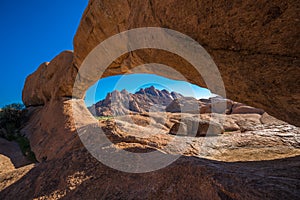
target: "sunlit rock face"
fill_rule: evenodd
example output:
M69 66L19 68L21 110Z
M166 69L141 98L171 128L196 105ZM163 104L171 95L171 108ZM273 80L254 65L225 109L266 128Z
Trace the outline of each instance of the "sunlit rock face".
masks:
M63 51L52 60L52 61L41 64L36 71L27 77L23 90L22 96L23 102L27 107L32 106L40 106L44 105L48 103L52 100L58 100L64 97L72 97L72 93L74 81L77 74L77 69L73 65L73 51Z
M300 100L299 73L299 50L297 46L299 42L299 24L297 20L299 16L297 0L285 2L279 0L273 1L240 1L226 2L221 0L215 1L200 1L168 0L164 1L156 0L141 1L137 0L129 1L119 0L115 1L105 0L91 0L83 16L74 40L74 64L79 68L88 53L101 42L113 35L129 29L143 27L162 27L172 29L188 35L197 41L209 52L220 71L226 88L227 97L232 100L245 103L264 110L280 119L299 125L299 115L300 109L298 105ZM126 73L131 68L139 64L153 62L167 64L186 76L187 80L200 86L206 87L200 75L184 60L173 54L161 51L157 51L153 50L140 50L123 56L113 63L110 68L105 72L104 76ZM162 72L156 72L172 79L172 75Z

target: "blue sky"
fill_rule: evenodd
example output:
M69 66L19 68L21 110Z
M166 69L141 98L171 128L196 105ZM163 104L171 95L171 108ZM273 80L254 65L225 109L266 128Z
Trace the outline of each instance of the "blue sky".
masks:
M21 96L25 80L27 76L35 71L41 63L52 60L59 53L64 50L72 50L73 46L72 42L81 18L83 12L89 0L31 0L27 1L23 0L0 0L0 38L1 50L0 55L2 76L0 80L0 90L1 94L0 103L0 107L15 102L22 102ZM128 76L118 76L106 78L99 81L98 87L96 95L90 95L95 91L96 85L87 93L86 102L89 105L105 97L107 93L115 89L121 90L125 88L130 92L134 92L140 87L146 87L153 84L160 89L165 88L171 91L174 90L188 96L204 97L208 95L208 91L192 85L195 95L192 95L189 84L162 78L154 75L130 75ZM120 80L119 84L115 85Z
M87 0L10 0L0 0L0 40L1 48L0 53L1 67L0 90L1 94L0 101L0 107L13 102L21 102L22 89L27 76L36 70L39 65L45 61L49 61L63 50L72 50L73 46L72 41L80 21L81 16L88 2Z

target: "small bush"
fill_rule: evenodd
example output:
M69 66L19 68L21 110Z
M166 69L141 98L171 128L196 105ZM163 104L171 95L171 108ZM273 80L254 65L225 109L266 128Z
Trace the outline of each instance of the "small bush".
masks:
M19 129L21 126L23 117L25 112L23 104L15 103L6 106L2 108L0 118L0 127L5 128L9 135L10 134L14 134L15 130Z
M109 120L115 118L112 116L95 116L96 119L100 121L102 121Z
M30 160L33 162L36 162L37 161L35 155L31 150L30 143L28 139L29 138L23 137L25 136L18 135L15 140L18 143L23 154L25 156Z
M15 141L18 143L23 154L32 161L36 161L34 153L31 151L30 144L29 140L23 135L20 134L20 130L24 122L25 116L26 111L24 105L19 103L15 103L6 106L1 109L0 114L0 137L2 137L10 141Z

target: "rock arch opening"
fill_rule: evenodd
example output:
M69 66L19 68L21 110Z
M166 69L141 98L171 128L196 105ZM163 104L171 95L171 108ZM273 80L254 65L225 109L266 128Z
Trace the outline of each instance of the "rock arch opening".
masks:
M164 111L166 108L173 100L181 98L188 98L196 100L201 99L208 99L217 95L211 93L209 90L197 86L184 81L178 81L151 74L128 74L126 75L120 75L108 77L101 79L88 90L85 97L85 102L90 111L96 116L112 116L115 112L113 111L120 110L119 114L123 113L124 114L130 111L139 113L143 113L151 111Z

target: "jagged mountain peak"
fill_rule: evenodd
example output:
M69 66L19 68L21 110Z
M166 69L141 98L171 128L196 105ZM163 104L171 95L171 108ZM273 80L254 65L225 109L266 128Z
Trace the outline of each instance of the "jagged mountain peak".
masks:
M167 105L169 105L174 99L181 98L185 97L179 93L175 92L174 91L170 93L169 91L165 89L161 90L157 89L153 86L151 86L146 88L142 88L138 91L134 93L130 93L125 89L121 90L121 92L117 90L111 91L113 92L108 93L105 99L98 102L89 108L94 115L102 116L103 115L113 115L117 113L125 114L132 111L135 112L147 112L151 109L153 111L163 111Z

